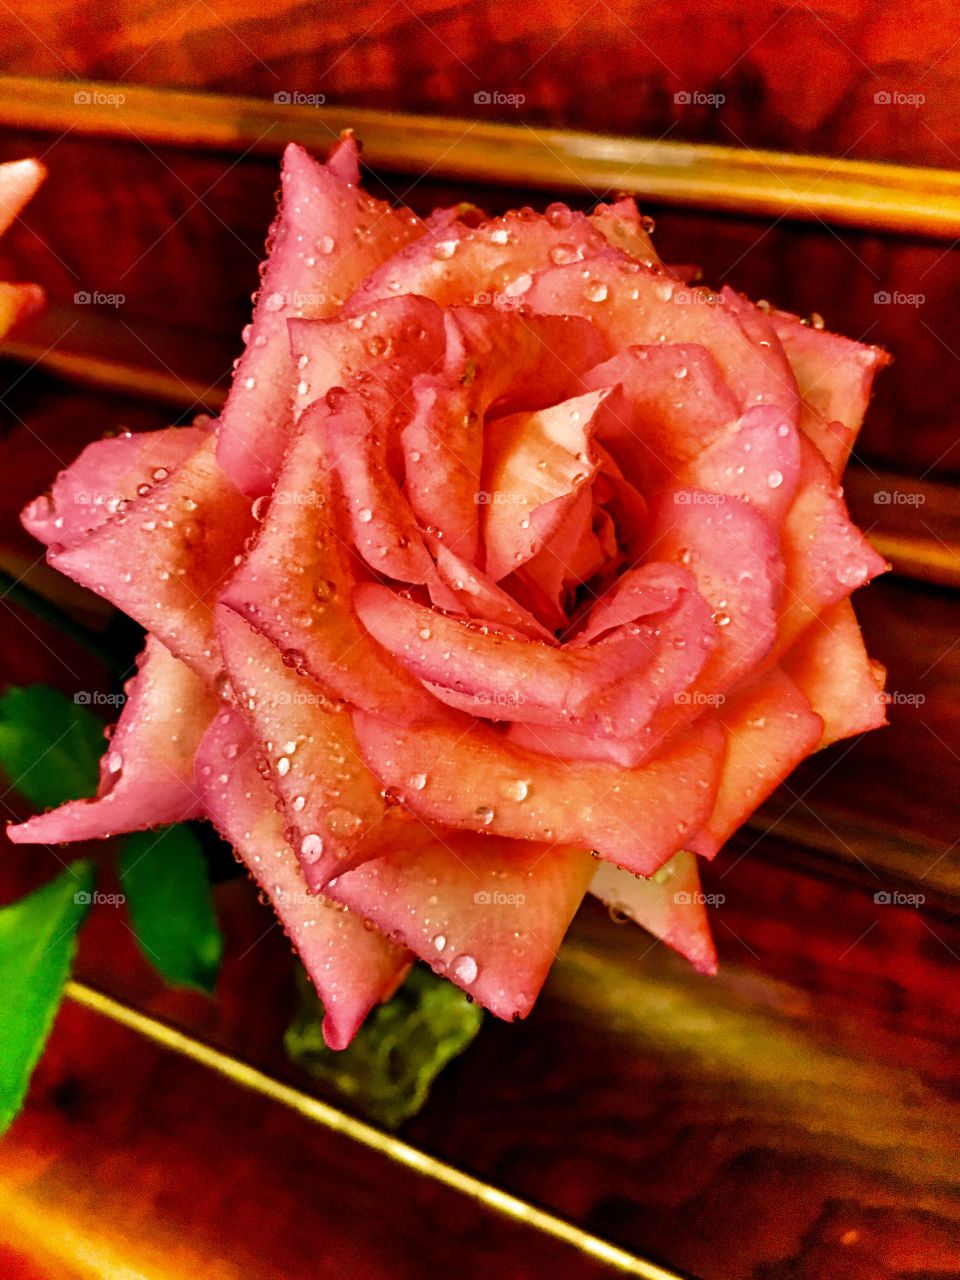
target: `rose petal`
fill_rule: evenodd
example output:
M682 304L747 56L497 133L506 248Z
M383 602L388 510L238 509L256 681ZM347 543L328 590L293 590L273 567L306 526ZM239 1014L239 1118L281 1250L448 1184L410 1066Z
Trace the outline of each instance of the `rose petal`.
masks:
M294 666L302 666L334 695L362 707L404 717L432 713L434 704L416 680L374 643L356 618L351 599L360 573L358 563L342 539L342 500L329 481L327 443L323 437L327 407L320 403L304 412L297 434L288 451L257 540L220 599L273 642Z
M428 538L428 545L434 557L438 574L445 587L452 593L457 604L455 611L484 622L499 630L515 631L550 644L556 643L553 634L488 577L459 557L447 545L435 538ZM441 600L433 596L433 603L443 608Z
M296 948L324 1006L323 1034L328 1047L341 1050L350 1043L371 1008L392 995L410 965L410 954L369 928L360 917L326 899L309 893L295 854L286 842L270 789L258 774L254 760L254 743L239 713L227 709L217 716L204 738L197 756L197 785L203 797L206 814L233 847L272 904L290 940Z
M883 689L885 673L882 667L869 659L851 602L845 599L827 608L796 642L783 659L783 668L807 697L813 710L823 719L823 736L818 746L824 747L840 739L883 726L887 721Z
M50 564L113 603L162 640L170 650L210 683L216 679L218 664L213 627L213 609L217 592L233 567L236 554L254 524L248 503L216 464L212 437L148 493L130 504L122 514L100 526L65 551L49 554Z
M890 362L890 356L880 348L863 344L802 323L797 316L775 311L770 317L796 378L801 398L800 427L825 457L835 478L842 473L863 419L876 373Z
M160 642L148 635L136 675L128 687L128 697L100 767L100 781L96 798L71 801L6 830L13 843L52 843L109 837L122 832L137 831L198 816L202 810L193 779L193 760L197 747L217 708L217 700L188 666L174 658Z
M46 168L38 159L29 158L23 160L0 163L0 235L9 228L20 211L33 195L46 175Z
M549 841L598 850L601 855L639 874L649 875L682 846L686 833L701 826L711 811L723 756L723 736L718 726L706 725L703 732L681 741L648 765L631 771L604 764L571 766L515 747L494 730L477 725L466 734L460 726L424 725L402 728L358 710L353 716L362 755L384 785L399 789L407 807L427 821L524 840Z
M545 844L530 844L464 832L446 832L429 847L415 851L399 850L338 877L329 892L391 937L395 937L501 1019L524 1018L532 1008L568 926L583 897L593 871L593 861L585 850Z
M610 245L623 251L648 267L663 266L653 245L648 227L653 225L642 217L633 197L624 196L612 204L598 204L589 215L589 221Z
M778 668L773 668L724 702L717 713L727 737L727 749L715 807L707 823L687 844L688 850L711 858L739 826L745 821L801 760L815 750L821 738L824 723L811 709L808 700L792 680Z
M44 290L39 285L0 282L0 338L6 335L15 324L26 319L42 307L45 300Z
M247 345L241 358L221 420L217 459L242 492L254 497L268 492L277 474L292 423L292 399L298 378L289 347L286 321L292 317L333 315L367 273L423 231L413 214L395 211L344 180L341 174L352 171L356 159L335 159L332 166L319 165L299 146L291 143L284 152L282 205L272 231L272 245L256 303ZM356 148L349 139L340 145L348 152Z
M210 432L203 425L132 434L128 432L89 444L69 467L58 474L48 495L35 500L22 512L22 523L29 533L47 546L57 544L64 549L72 547L86 534L105 523L128 503L135 501L141 486L152 487L153 483L181 465L207 438Z
M730 431L709 445L696 457L690 460L678 473L680 483L716 493L722 493L749 503L779 528L795 495L800 472L800 446L798 432L791 419L775 406L763 405L749 410L733 425Z
M805 438L801 438L801 468L796 497L785 519L781 537L781 550L786 568L775 655L783 654L820 613L889 567L850 520L842 494L820 452Z
M329 698L318 684L285 664L275 646L226 608L218 610L218 636L231 685L268 765L271 785L282 805L287 837L299 857L306 880L312 889L322 889L331 876L398 844L416 847L420 826L395 805L387 807L378 784L362 761L349 715Z
M598 864L589 891L614 910L622 913L689 960L699 972L713 975L717 970L717 962L695 856L687 851L679 851L649 879L639 878L607 862Z

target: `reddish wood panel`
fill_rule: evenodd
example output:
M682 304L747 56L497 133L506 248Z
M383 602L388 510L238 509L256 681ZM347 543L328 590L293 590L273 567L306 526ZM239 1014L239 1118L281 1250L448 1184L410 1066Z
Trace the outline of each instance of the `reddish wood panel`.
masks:
M490 0L453 4L432 0L355 0L347 5L320 8L279 0L271 4L192 5L173 12L168 5L123 0L107 12L90 1L50 4L29 0L0 21L0 68L8 73L98 77L103 79L274 96L277 92L323 94L331 101L470 117L534 120L589 129L955 166L960 148L960 123L953 108L960 72L958 13L946 0L889 5L882 0L741 3L725 0L710 6L658 4L651 0L588 4L563 2L507 7ZM696 95L724 95L719 106Z

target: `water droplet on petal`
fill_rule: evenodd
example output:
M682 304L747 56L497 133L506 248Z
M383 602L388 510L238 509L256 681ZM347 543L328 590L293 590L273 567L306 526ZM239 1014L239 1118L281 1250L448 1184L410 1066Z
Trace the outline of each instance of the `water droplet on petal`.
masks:
M322 854L324 846L322 838L317 833L310 833L304 837L301 843L300 850L301 856L309 862L314 862L318 860Z
M279 311L284 305L285 300L283 292L274 292L267 296L264 301L264 309L268 312L274 312Z
M774 489L781 487L783 481L783 474L778 470L774 470L768 475L767 480L768 486Z
M369 508L362 508L358 511L357 516L358 520L362 523L368 523L372 520L373 514L372 510Z
M463 954L454 961L452 971L455 977L463 983L471 984L476 980L478 973L478 966L476 961L471 955Z
M441 933L436 935L432 938L432 944L436 951L442 952L446 946L446 938L444 934Z

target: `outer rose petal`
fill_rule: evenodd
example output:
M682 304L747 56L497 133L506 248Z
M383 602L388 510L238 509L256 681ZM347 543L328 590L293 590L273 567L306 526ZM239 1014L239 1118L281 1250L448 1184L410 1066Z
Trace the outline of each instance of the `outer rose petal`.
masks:
M98 795L95 799L74 800L6 831L13 843L52 843L108 837L123 832L135 831L199 816L202 809L193 778L193 759L201 738L216 711L217 699L188 667L171 655L160 642L149 636L111 743L101 762Z
M302 665L332 693L359 706L404 718L434 713L435 704L416 680L374 643L357 620L351 601L358 574L358 563L340 536L342 504L329 479L330 460L324 435L328 409L323 403L311 407L302 417L299 430L288 452L256 543L222 594L221 600L272 641L296 665Z
M433 225L415 246L394 256L366 278L346 307L348 314L379 299L412 292L430 298L442 306L488 303L499 297L509 305L510 299L522 296L532 273L556 260L576 262L586 255L601 250L607 242L582 214L572 213L558 223L537 215L527 217L512 211L473 228L459 222ZM552 315L570 314L563 310L552 309Z
M255 767L252 738L238 713L228 709L217 716L202 741L197 758L197 786L203 797L206 814L236 851L271 902L317 991L324 1006L323 1036L330 1049L346 1048L371 1008L392 994L409 967L410 955L371 929L357 916L322 897L309 894L296 857L284 838L281 819L275 810L273 796Z
M827 609L815 620L784 657L782 667L807 697L813 709L824 721L823 736L818 746L824 747L842 738L883 726L887 721L883 688L885 674L882 667L868 658L861 633L850 600L841 600Z
M890 362L890 356L880 348L866 345L801 323L798 317L775 311L770 319L780 339L797 381L801 398L800 427L825 457L835 478L841 474L862 423L875 374Z
M328 888L331 895L377 925L382 932L397 939L502 1019L523 1018L530 1012L568 926L590 882L594 864L585 849L527 843L464 832L446 832L429 847L413 851L399 850L338 877Z
M649 879L639 878L606 862L598 864L589 891L613 909L621 912L685 957L702 973L713 974L717 971L716 954L709 926L708 915L702 896L696 856L682 850L676 854Z
M652 224L641 216L633 198L626 195L613 204L600 204L589 214L589 221L604 237L611 246L622 250L648 267L662 266L647 229Z
M268 492L277 474L292 421L292 401L297 375L290 353L287 331L287 318L302 316L330 316L374 266L421 233L422 226L413 214L396 212L344 179L343 174L355 171L355 161L341 157L328 166L319 165L301 147L291 143L284 153L282 205L272 233L273 242L256 303L248 344L241 358L222 417L217 456L222 467L244 493L252 497ZM340 145L347 151L356 151L351 138Z
M41 287L33 284L19 284L0 282L0 338L4 337L11 328L19 321L27 318L42 307L45 296Z
M692 852L711 857L802 759L815 750L821 738L824 722L812 711L804 694L780 669L774 668L727 700L717 712L727 735L727 751L715 807L709 821L686 845Z
M217 466L212 437L165 479L154 485L149 494L130 504L123 514L100 526L67 550L49 555L50 564L116 605L164 642L168 648L211 684L219 671L213 627L213 609L217 592L234 566L234 558L254 524L249 503Z
M794 497L800 473L800 440L790 414L784 414L774 406L763 405L747 411L728 433L712 443L680 470L679 482L712 492L722 493L749 503L779 528Z
M332 703L318 684L285 665L277 648L227 609L218 610L218 635L226 668L241 708L269 765L271 785L281 800L288 841L294 846L310 889L322 889L331 876L397 845L416 846L421 827L395 806L388 807L360 755L350 718L345 709Z
M8 229L21 209L33 195L46 175L46 167L38 160L31 158L0 164L0 235Z
M739 320L732 304L709 305L701 299L707 292L688 289L672 278L645 268L615 250L608 249L589 260L546 270L536 275L522 302L535 313L574 315L590 319L614 352L636 345L682 343L703 345L717 362L741 412L756 404L776 404L782 409L796 409L798 397L793 377L781 349L761 346L759 337Z
M707 723L700 732L672 746L658 759L634 771L603 764L570 765L514 747L494 730L477 725L466 734L460 726L423 725L405 729L363 712L353 713L360 748L368 764L385 785L397 789L407 807L427 821L524 840L546 841L597 849L601 855L640 874L650 875L679 849L687 832L700 828L711 811L723 756L723 734L717 726Z
M801 439L801 470L797 495L785 520L781 538L781 549L785 566L784 591L780 607L779 632L775 655L782 655L818 614L889 567L873 549L863 534L851 521L840 489L835 482L824 459L809 441Z
M60 549L70 549L86 534L105 523L128 503L135 501L142 485L153 486L156 473L170 472L182 464L208 437L209 431L200 425L132 434L126 433L90 443L69 467L58 474L49 495L34 500L23 512L22 523L29 533L46 545L58 544Z

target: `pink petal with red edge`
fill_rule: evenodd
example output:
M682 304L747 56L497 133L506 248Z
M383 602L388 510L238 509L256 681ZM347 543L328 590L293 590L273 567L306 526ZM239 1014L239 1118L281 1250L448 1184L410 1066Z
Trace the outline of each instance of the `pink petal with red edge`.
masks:
M782 566L779 559L777 537L771 525L751 507L731 497L696 489L677 489L662 493L652 507L651 559L683 565L694 576L700 592L714 612L718 644L705 665L697 686L702 690L723 691L751 672L771 649L777 634L776 608L781 592Z
M482 531L487 574L497 582L535 555L557 531L576 496L591 483L600 463L591 446L609 392L595 391L531 413L513 414L488 424L484 442Z
M801 469L797 494L784 523L781 539L781 548L786 571L780 609L779 636L775 654L782 655L820 613L890 567L850 520L841 488L837 485L823 457L809 441L801 438Z
M234 559L254 524L248 503L216 464L212 437L148 493L65 551L48 555L51 565L107 599L135 619L211 684L220 670L212 622L216 595L234 566Z
M273 789L280 798L288 838L298 856L309 887L321 890L331 876L398 844L416 845L419 825L395 805L389 807L360 755L350 718L343 707L332 702L318 684L284 664L277 648L227 609L218 610L218 634L226 668L239 704L262 751Z
M293 319L288 322L291 351L299 376L294 403L297 414L334 387L348 387L355 378L365 378L375 391L394 403L409 418L414 407L409 385L415 376L427 372L442 360L446 343L443 314L435 304L425 299L407 295L379 302L347 319Z
M748 503L765 516L777 527L781 525L795 494L800 472L800 445L798 432L791 419L774 406L763 405L748 410L729 433L714 442L682 468L678 475L680 483L716 493L722 493Z
M105 523L138 497L140 486L149 488L183 463L209 436L209 430L201 425L132 434L126 433L90 443L69 467L58 474L49 494L34 500L22 513L22 522L27 531L47 546L56 544L63 549L71 548L86 534Z
M530 1012L591 877L594 864L586 850L546 844L530 844L464 832L446 832L429 847L415 851L399 850L336 878L329 893L405 945L502 1019L523 1018Z
M279 469L291 428L294 387L299 380L288 342L287 320L294 317L324 317L334 314L361 280L380 263L423 231L413 213L396 211L369 196L340 176L353 170L356 160L343 153L331 166L320 165L294 143L284 151L282 201L248 337L222 417L218 445L218 461L240 489L250 497L268 493ZM356 147L349 139L340 146L348 153Z
M365 279L347 306L348 313L379 299L409 293L426 296L445 308L457 304L484 304L500 299L508 306L518 305L530 283L532 273L557 261L577 262L582 258L603 248L607 242L583 214L571 212L558 223L531 212L511 212L472 228L460 222L433 225L418 243L395 255Z
M9 228L20 211L33 195L46 175L46 168L38 159L29 158L23 160L7 162L0 165L0 235Z
M479 724L466 733L460 726L424 725L403 728L363 712L354 712L354 723L363 757L385 786L398 788L407 807L429 822L523 840L546 841L598 850L601 855L640 874L649 875L682 846L687 832L700 828L712 809L724 751L722 731L714 724L677 743L656 760L634 771L601 764L570 765L516 748L500 734Z
M885 673L882 667L869 659L851 602L845 599L829 607L817 618L784 656L782 666L809 700L812 708L823 720L823 736L818 746L824 747L840 739L883 726L887 722L884 686Z
M794 682L778 668L774 668L726 700L717 711L727 737L727 751L714 810L708 822L686 845L690 851L710 858L801 761L817 747L822 735L823 721L811 709L808 700Z
M540 624L538 620L484 574L460 558L438 539L429 538L428 545L434 557L439 578L457 602L455 611L484 622L499 630L513 631L550 644L556 644L553 634ZM442 601L434 595L433 603L443 608Z
M375 643L360 624L352 605L353 589L364 570L341 536L345 516L340 495L330 482L328 448L324 435L327 407L321 403L307 410L288 452L257 540L220 599L275 644L294 666L302 666L336 696L363 707L401 718L434 713L435 704L419 683Z
M204 738L197 756L197 785L203 796L206 814L233 847L271 903L296 950L324 1006L323 1034L328 1047L341 1050L350 1043L370 1009L393 994L410 965L410 955L373 930L358 916L325 898L310 894L293 851L283 837L282 820L274 808L274 797L256 770L253 739L238 713L229 709L217 716Z
M622 913L690 961L699 972L713 975L717 970L717 961L695 856L681 850L648 879L639 878L604 861L598 864L589 891L615 911Z
M101 765L97 798L71 801L6 831L13 843L52 843L101 838L196 817L202 812L193 777L193 760L197 747L218 706L216 698L189 668L172 656L161 643L149 635L135 676L128 686L128 697Z
M770 317L796 378L801 398L800 427L826 458L835 478L841 474L862 423L876 373L890 362L890 356L879 347L871 346L802 323L797 316L775 311Z
M718 364L702 345L678 343L628 348L590 370L583 380L587 387L601 387L619 383L623 395L618 419L607 419L608 433L602 440L611 451L628 479L642 488L666 483L716 439L740 416L737 402L727 387Z

